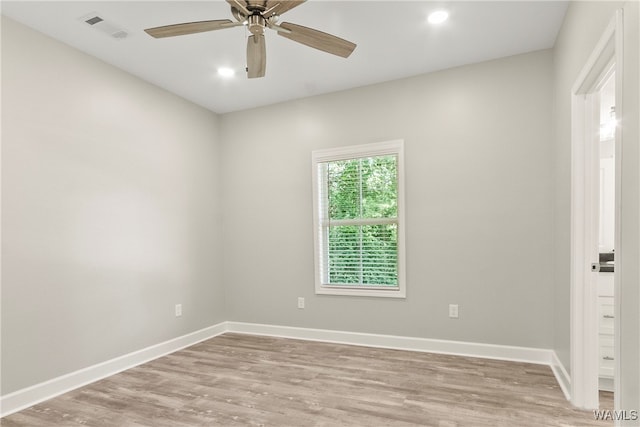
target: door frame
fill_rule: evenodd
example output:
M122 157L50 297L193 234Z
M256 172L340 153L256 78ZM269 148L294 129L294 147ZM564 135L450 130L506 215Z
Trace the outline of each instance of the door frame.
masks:
M615 67L616 118L622 117L623 51L623 10L616 11L610 22L582 69L572 88L571 97L572 116L571 121L571 231L570 286L570 321L571 401L577 407L588 409L598 409L598 338L597 275L590 271L591 263L597 262L598 233L599 163L599 101L595 93L614 65ZM615 133L615 236L616 263L614 272L615 372L620 372L620 272L622 268L620 252L621 160L621 133L619 125ZM615 408L619 408L620 385L616 375L614 379L614 392Z

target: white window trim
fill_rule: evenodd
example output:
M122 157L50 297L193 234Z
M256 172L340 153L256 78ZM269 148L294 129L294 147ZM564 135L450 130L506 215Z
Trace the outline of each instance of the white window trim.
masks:
M378 297L406 298L405 258L404 179L404 140L393 140L384 142L317 150L312 152L313 213L314 225L314 254L315 276L315 294ZM318 190L320 182L318 175L318 165L325 162L358 158L379 156L396 155L398 176L397 189L397 200L398 212L397 216L398 230L398 251L397 255L398 275L398 286L392 289L368 288L360 286L357 288L332 285L324 285L321 280L320 249L321 240L320 236L321 228L319 195Z

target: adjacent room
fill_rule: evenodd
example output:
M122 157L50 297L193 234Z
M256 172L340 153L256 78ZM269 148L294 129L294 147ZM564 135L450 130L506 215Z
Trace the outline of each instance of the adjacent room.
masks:
M1 1L1 317L0 424L8 426L332 426L571 426L640 425L640 1L337 1L325 0L81 1Z

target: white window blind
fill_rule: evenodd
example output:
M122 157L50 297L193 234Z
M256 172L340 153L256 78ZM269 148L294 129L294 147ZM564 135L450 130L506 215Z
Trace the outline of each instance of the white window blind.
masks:
M314 152L314 160L316 268L316 293L351 294L382 296L404 296L402 252L401 190L402 142L397 142L375 144Z

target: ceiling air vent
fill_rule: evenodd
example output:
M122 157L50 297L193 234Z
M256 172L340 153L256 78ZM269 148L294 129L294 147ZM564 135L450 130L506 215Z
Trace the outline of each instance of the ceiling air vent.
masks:
M99 31L113 38L118 39L123 39L128 37L128 32L121 27L107 20L95 12L93 12L82 17L79 19L94 29Z
M103 22L104 20L98 16L93 16L95 17L90 18L87 20L85 22L90 25L94 25L100 22Z

